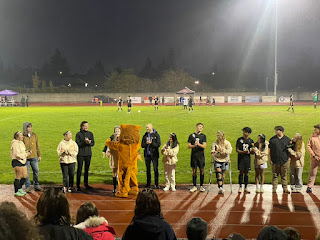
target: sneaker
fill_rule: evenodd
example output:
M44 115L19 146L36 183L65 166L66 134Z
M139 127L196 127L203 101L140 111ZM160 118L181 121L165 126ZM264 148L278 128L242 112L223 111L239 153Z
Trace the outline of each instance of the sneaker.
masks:
M307 187L306 193L312 193L312 188L311 187Z
M163 191L168 191L169 189L169 187L165 187L164 189L163 187Z
M85 188L88 190L92 190L94 188L88 185L85 185Z
M202 186L200 186L200 190L198 191L203 192L205 192L206 191L204 187Z
M245 193L250 194L250 192L247 187L246 189L245 187L244 191Z
M32 192L31 187L26 188L26 192L25 190L26 193L31 193Z
M68 189L69 194L70 193L72 192L72 188L70 186Z
M62 189L63 193L66 193L68 191L67 188L68 187L63 187Z
M171 191L175 192L177 190L175 189L177 188L173 187L172 186Z
M197 191L197 187L195 186L194 186L190 189L190 193L191 191L192 193L196 191Z
M261 186L260 191L260 193L264 193L264 190Z
M284 192L282 193L289 194L290 194L290 191L287 189L282 191Z
M243 191L242 187L239 187L238 193L242 193Z
M15 194L14 192L14 196L21 197L22 197L26 195L20 192L18 190Z
M22 188L17 191L25 195L27 193L25 192L24 192Z
M220 194L224 194L225 190L221 187L220 186L218 194L219 193Z
M35 187L35 191L38 191L43 192L43 187L42 189L39 185L38 187Z
M116 193L117 191L118 190L114 189L113 188L112 193Z
M154 189L160 189L160 186L159 185L155 185Z
M259 187L256 188L256 193L260 193L261 191Z

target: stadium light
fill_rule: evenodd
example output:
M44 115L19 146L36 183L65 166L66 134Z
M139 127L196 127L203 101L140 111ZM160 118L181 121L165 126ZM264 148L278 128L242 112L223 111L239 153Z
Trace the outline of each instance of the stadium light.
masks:
M60 71L59 74L62 75L62 73L64 72Z
M194 83L198 85L199 83L199 81L194 81L196 82Z
M85 83L84 86L87 87L88 87L88 83Z
M68 87L71 87L71 83L70 84L69 82Z

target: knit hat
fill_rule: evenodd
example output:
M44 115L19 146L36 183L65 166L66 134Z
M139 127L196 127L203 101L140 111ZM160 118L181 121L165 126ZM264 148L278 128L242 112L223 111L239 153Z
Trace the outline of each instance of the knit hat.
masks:
M262 240L266 239L271 240L287 240L287 236L284 231L275 226L265 226L260 232L257 238L257 240Z
M320 129L320 124L318 124L313 127L316 128Z
M227 239L230 240L246 240L241 234L237 233L233 233L229 235Z
M205 240L207 236L207 222L202 219L197 217L198 218L193 218L187 223L187 227L186 231L187 237L189 240Z

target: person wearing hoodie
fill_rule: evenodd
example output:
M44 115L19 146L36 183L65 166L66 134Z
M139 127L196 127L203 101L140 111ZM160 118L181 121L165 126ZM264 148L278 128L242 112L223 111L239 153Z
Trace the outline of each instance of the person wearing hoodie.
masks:
M148 240L150 239L155 240L175 240L176 238L175 234L171 226L167 223L163 217L161 210L161 205L157 195L152 189L143 189L138 195L136 200L136 204L134 212L135 214L130 224L125 231L122 240L129 240L133 239Z
M81 178L82 172L83 162L85 163L84 178L84 185L86 189L92 189L92 188L88 183L88 177L91 159L92 154L91 147L93 147L95 143L93 133L89 131L88 130L89 126L87 121L82 121L80 125L80 130L76 135L76 143L78 144L79 150L77 157L78 168L77 169L77 178L76 183L77 187L77 191L81 191L80 182L81 184Z
M40 186L38 179L39 179L39 169L38 162L41 161L41 154L37 134L32 131L32 123L28 122L24 122L23 125L23 141L27 150L31 152L26 162L28 176L25 183L26 190L27 194L31 192L31 183L29 177L30 170L30 166L31 166L33 173L33 180L34 190L37 191L43 191L43 190Z
M98 210L95 205L91 202L84 202L80 207L77 212L76 220L76 224L78 224L73 227L84 230L86 232L91 235L94 240L114 240L113 234L114 235L116 234L113 228L108 226L108 221L103 217L99 217L98 212Z
M163 191L167 191L171 188L172 191L176 191L175 173L176 165L178 161L177 155L179 151L179 143L177 139L177 137L175 133L171 133L169 136L169 141L162 146L161 152L163 156L163 160L165 174L166 186L163 190Z
M27 193L22 190L22 187L25 182L28 175L28 174L26 166L26 160L28 156L33 153L29 149L27 152L23 141L23 134L20 132L22 131L18 131L14 133L14 138L11 143L11 148L10 153L12 160L12 166L14 169L15 174L14 187L14 192L15 190L14 196L23 196Z
M57 153L59 157L60 166L62 171L63 179L63 191L64 193L68 192L72 192L74 181L75 166L76 162L76 157L78 153L78 146L75 141L72 140L72 135L71 131L68 131L63 134L64 138L59 144L57 148Z
M147 185L146 183L145 188L150 188L151 184L151 161L153 164L154 172L155 184L155 188L159 190L159 175L158 166L159 152L159 148L161 145L161 141L160 136L151 123L148 123L146 126L147 131L142 138L141 147L144 148L144 155L146 167L147 181Z

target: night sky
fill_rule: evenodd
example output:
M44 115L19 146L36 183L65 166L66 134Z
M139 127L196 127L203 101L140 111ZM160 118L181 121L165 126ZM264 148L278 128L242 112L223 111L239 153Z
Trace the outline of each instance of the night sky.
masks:
M232 66L267 68L272 68L274 55L274 38L275 0L121 0L103 0L99 1L85 0L32 0L28 1L8 0L0 0L0 56L6 67L15 64L22 66L40 67L53 53L55 48L59 48L63 53L70 63L72 72L84 73L98 60L102 61L107 72L116 67L132 68L141 69L147 57L151 58L156 67L162 59L172 48L175 52L177 65L195 75L212 71L215 64L226 63ZM311 58L315 65L320 65L320 0L279 0L279 66L294 64L303 56Z

